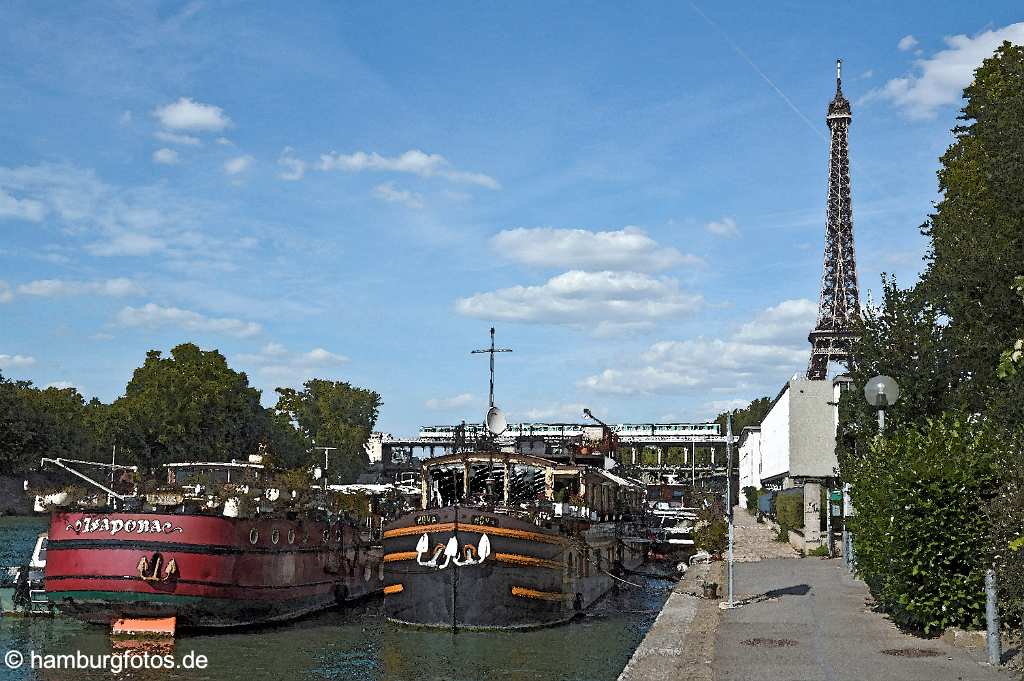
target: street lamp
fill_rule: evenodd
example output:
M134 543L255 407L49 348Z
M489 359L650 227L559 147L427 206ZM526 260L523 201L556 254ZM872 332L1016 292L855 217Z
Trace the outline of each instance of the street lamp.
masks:
M883 375L879 375L868 380L864 388L864 394L867 402L878 409L878 421L880 434L884 431L885 421L885 409L897 402L900 394L899 386L893 378Z
M864 395L867 402L878 410L879 437L883 435L885 424L885 409L897 402L900 392L897 382L891 377L884 375L879 375L867 380L864 389ZM850 495L851 484L846 482L843 489L844 513L844 529L843 533L844 547L844 559L847 564L848 569L853 570L856 560L852 534L846 528L845 519L855 514Z

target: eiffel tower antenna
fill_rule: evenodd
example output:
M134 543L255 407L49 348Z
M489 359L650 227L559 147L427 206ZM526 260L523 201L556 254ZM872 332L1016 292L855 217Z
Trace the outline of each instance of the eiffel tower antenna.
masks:
M495 347L495 330L493 326L490 329L490 338L491 342L489 348L471 351L471 354L481 354L485 353L490 355L490 371L489 394L489 407L494 407L494 357L495 353L504 352L512 352L512 349Z
M836 93L827 110L826 122L830 130L829 166L823 272L816 325L807 337L812 347L806 377L813 380L826 380L829 362L843 362L849 371L853 366L852 343L855 339L854 323L860 316L860 309L853 229L848 147L848 131L852 118L850 103L843 95L841 88L841 60L836 61Z

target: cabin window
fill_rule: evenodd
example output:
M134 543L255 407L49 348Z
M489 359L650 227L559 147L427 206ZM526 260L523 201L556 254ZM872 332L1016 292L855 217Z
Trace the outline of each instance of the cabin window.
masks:
M252 528L250 532L250 543L254 545L258 542L259 534L258 530L256 528Z
M294 528L289 528L287 535L287 540L289 545L294 544L295 538L295 532Z
M271 536L271 540L274 545L278 544L280 539L280 534L279 529L276 528L272 530Z

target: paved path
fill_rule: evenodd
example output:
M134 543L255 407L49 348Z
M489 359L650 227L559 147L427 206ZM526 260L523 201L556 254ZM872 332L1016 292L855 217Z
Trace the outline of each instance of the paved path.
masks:
M696 594L702 592L701 584L705 581L715 581L721 584L721 562L710 564L700 564L693 566L674 588L658 617L620 675L618 681L713 681L711 665L714 641L720 614L717 600L700 598Z
M716 681L1010 681L1011 675L984 665L984 651L955 648L939 640L924 640L903 634L883 615L870 611L867 604L869 595L865 586L848 575L841 561L807 558L800 560L770 560L735 565L736 597L768 594L769 600L752 602L722 614L714 644L713 670ZM884 651L902 651L904 656L886 655ZM921 650L931 657L909 657Z
M757 523L755 518L743 507L737 506L734 510L734 562L748 562L771 558L799 558L797 551L788 543L774 541L775 533L767 523Z

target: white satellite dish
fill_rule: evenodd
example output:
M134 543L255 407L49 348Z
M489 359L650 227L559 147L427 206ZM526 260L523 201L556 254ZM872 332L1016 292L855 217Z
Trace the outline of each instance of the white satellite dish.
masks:
M507 421L502 411L496 407L491 407L487 412L485 420L486 426L489 432L494 435L500 435L507 430Z

